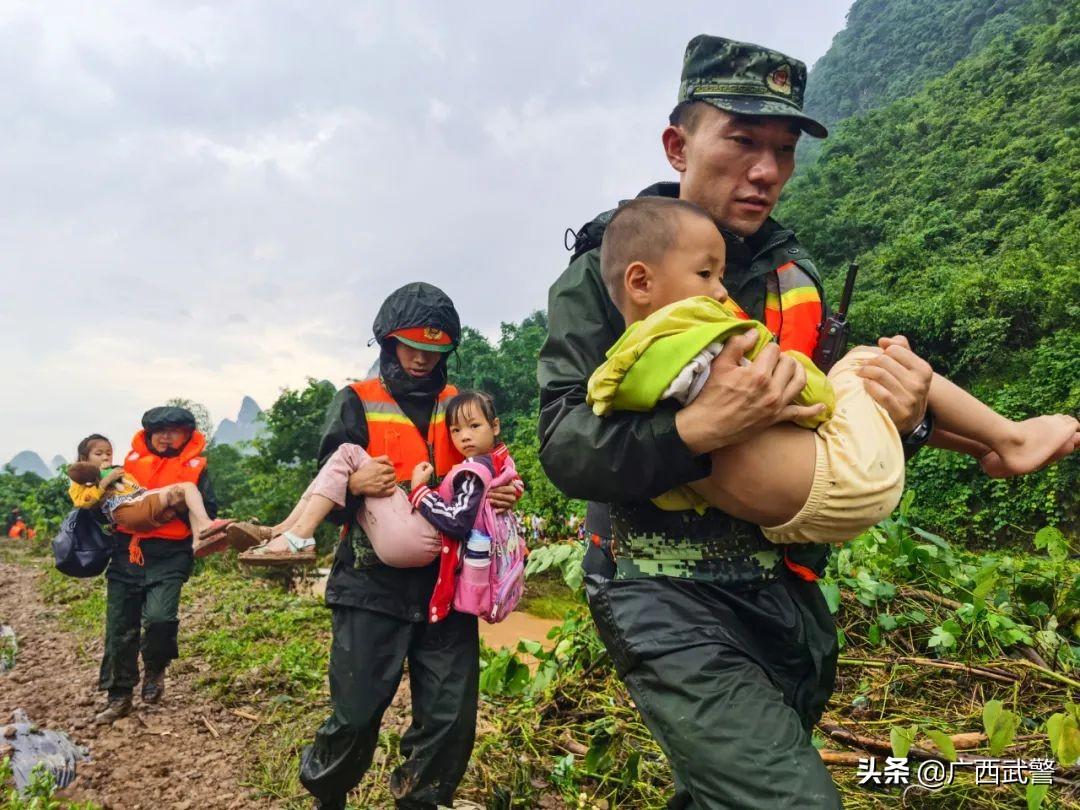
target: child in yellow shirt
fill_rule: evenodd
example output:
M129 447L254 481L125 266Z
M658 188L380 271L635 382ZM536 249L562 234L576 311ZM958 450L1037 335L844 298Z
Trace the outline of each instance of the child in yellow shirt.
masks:
M122 468L112 466L112 443L101 434L93 434L80 441L77 450L78 460L68 467L67 474L72 480L68 495L77 509L99 509L104 519L128 534L149 534L185 513L196 538L202 538L219 533L233 521L212 520L207 513L197 486L191 483L179 483L161 489L147 490L131 475Z

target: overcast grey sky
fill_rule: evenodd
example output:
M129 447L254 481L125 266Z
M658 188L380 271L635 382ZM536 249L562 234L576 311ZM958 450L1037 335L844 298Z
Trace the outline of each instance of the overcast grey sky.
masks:
M4 2L0 5L0 110L4 120L0 167L0 334L4 389L0 463L24 449L71 458L77 439L96 430L111 436L122 454L143 410L176 395L203 402L215 419L234 415L245 393L268 407L282 386L301 386L309 375L339 384L368 370L375 352L366 346L377 306L397 285L420 278L440 285L454 298L464 321L488 334L546 304L546 289L567 263L561 235L655 180L671 178L658 138L675 100L683 47L694 34L705 32L766 44L813 64L843 25L850 0L650 3L601 2L337 3L266 2Z

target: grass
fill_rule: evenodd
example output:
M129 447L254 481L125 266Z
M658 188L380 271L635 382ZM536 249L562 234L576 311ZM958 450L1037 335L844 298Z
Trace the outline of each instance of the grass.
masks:
M40 583L40 590L46 603L64 607L60 615L61 625L86 639L103 633L106 602L105 584L103 578L77 579L63 575L50 565L44 569L44 575Z
M531 696L481 696L476 749L458 796L496 809L558 807L660 810L671 790L670 769L596 641L581 605L555 575L531 578L526 610L557 617L578 616L578 629L564 634L567 644L551 683ZM185 590L177 677L189 678L213 700L258 717L246 744L251 754L242 782L286 809L310 806L297 776L299 754L327 713L326 671L330 637L330 613L315 600L290 593L279 582L244 576L228 558L201 564ZM1042 728L1047 718L1077 694L1068 685L1030 673L1014 685L918 664L873 664L869 659L923 652L931 628L952 614L948 609L898 596L888 607L893 611L923 609L929 616L924 624L870 637L881 607L867 608L845 590L837 619L847 641L834 694L823 720L888 743L892 726L921 725L917 745L925 745L925 728L955 733L981 731L981 710L986 701L998 699L1024 717L1020 740L1003 755L1010 758L1052 757ZM1021 788L975 784L971 768L962 771L954 784L936 793L906 793L894 787L873 790L859 785L855 766L834 766L831 770L847 808L866 810L899 806L994 809L1025 806ZM102 581L70 580L50 570L41 581L48 602L63 607L62 620L77 633L99 635L104 605ZM386 717L373 764L352 798L353 807L391 807L387 786L389 774L399 760L399 740L407 715L392 708ZM1074 807L1064 785L1055 785L1044 807ZM828 748L842 748L819 731L818 742ZM988 757L986 747L965 753ZM1013 666L1003 659L990 665Z

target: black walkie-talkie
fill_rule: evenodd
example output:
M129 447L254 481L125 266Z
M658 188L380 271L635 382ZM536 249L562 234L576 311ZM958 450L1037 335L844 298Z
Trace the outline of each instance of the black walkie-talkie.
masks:
M821 370L827 373L846 350L849 328L847 317L858 269L858 262L852 262L849 266L839 306L819 327L820 336L812 359Z

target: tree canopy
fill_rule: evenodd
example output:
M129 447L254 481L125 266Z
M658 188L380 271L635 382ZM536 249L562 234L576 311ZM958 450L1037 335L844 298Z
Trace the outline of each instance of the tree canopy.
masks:
M1074 369L1080 341L1076 326L1080 312L1080 213L1075 204L1080 161L1080 40L1077 3L1061 6L1052 22L1025 27L1008 39L999 39L914 95L839 124L815 164L791 182L777 216L797 232L819 262L835 297L844 266L854 258L863 262L851 317L858 340L903 332L936 368L1011 417L1080 410L1080 389ZM922 524L940 526L959 536L983 536L1018 526L1031 530L1043 524L1076 521L1077 462L1071 459L1052 471L1008 482L989 482L964 460L928 452L910 467Z

